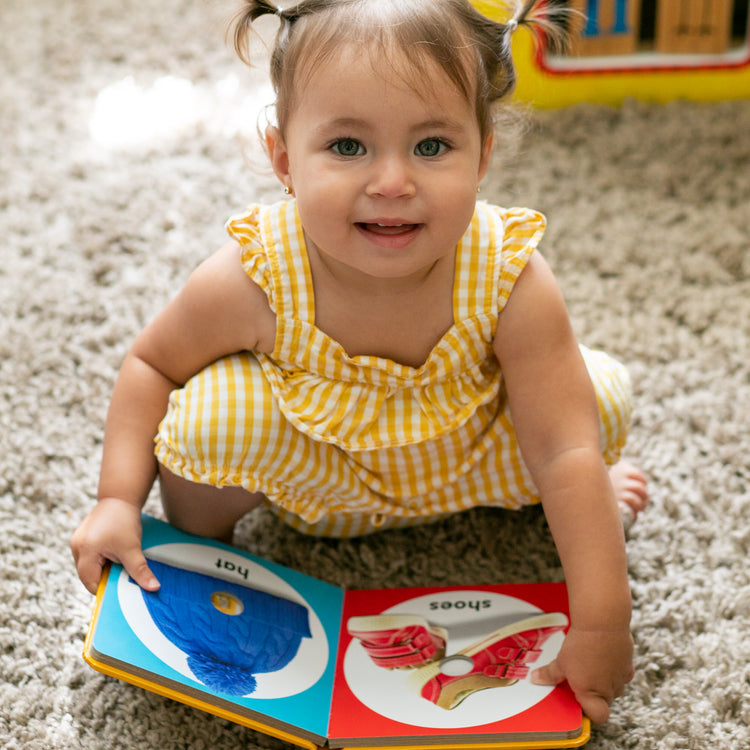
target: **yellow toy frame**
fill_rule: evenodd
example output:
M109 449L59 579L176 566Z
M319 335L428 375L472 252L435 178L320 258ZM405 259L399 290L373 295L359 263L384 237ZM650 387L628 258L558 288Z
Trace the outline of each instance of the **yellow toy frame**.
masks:
M514 96L517 101L525 102L540 108L554 108L581 102L592 102L618 105L628 98L659 102L681 99L712 101L750 97L750 45L718 56L705 55L643 56L638 53L632 56L632 63L623 55L609 61L604 56L591 61L583 58L564 59L562 63L536 49L530 32L521 28L514 39L514 54L518 75L518 85ZM490 18L501 20L508 17L507 8L501 2L490 0L471 0L477 9Z

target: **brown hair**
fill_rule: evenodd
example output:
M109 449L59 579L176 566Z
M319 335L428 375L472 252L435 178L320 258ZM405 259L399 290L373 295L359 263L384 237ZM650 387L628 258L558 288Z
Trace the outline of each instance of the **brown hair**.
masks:
M370 53L379 66L389 64L414 87L430 79L424 75L430 63L437 63L457 89L474 107L483 140L492 132L493 106L511 92L515 85L515 72L510 46L511 34L520 25L541 27L549 40L558 45L565 43L564 9L557 5L545 18L534 13L535 0L524 0L506 23L496 22L482 15L466 0L303 0L286 9L276 7L267 0L246 0L233 23L234 46L240 58L248 64L248 35L255 19L272 13L281 19L270 63L271 80L276 94L276 111L278 126L283 133L294 104L295 87L300 85L299 75L312 73L316 65L330 58L345 44L354 44Z

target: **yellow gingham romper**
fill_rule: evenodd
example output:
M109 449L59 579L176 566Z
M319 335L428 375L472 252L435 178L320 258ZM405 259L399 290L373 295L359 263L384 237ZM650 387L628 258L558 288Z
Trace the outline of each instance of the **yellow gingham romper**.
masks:
M273 353L243 352L219 359L174 392L156 438L156 459L168 469L187 480L221 486L230 485L264 493L275 512L299 531L326 536L351 536L440 518L478 505L517 508L540 500L519 452L492 344L498 318L520 273L544 232L544 216L525 208L501 209L480 202L457 250L453 296L454 323L419 369L374 356L349 357L340 345L316 327L312 279L295 200L267 207L255 206L227 223L228 233L240 243L245 271L265 292L278 321ZM600 414L603 456L609 465L617 460L626 437L630 415L630 383L625 368L605 354L581 347L596 390Z

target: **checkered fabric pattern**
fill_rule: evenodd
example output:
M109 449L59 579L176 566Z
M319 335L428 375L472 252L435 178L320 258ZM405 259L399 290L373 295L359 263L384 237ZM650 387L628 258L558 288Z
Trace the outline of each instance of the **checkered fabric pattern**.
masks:
M294 200L267 207L255 206L228 222L228 231L243 247L242 261L249 276L264 290L277 317L276 345L271 354L245 352L218 360L173 393L157 439L156 457L171 471L189 480L264 492L275 511L298 530L328 536L348 536L435 519L479 505L518 508L539 499L519 451L503 392L501 371L491 348L497 321L519 275L543 235L546 220L540 213L524 208L503 209L480 202L457 251L453 297L454 323L419 369L374 356L349 357L338 343L314 326L314 297L303 232ZM630 388L626 370L607 355L581 348L597 392L602 426L602 450L609 464L616 461L626 436L630 412Z

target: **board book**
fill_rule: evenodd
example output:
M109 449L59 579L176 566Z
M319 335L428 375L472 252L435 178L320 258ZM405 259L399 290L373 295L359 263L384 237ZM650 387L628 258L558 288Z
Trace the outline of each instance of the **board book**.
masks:
M567 592L563 583L456 586L349 591L220 543L188 535L155 518L143 516L143 549L162 587L155 593L143 592L119 565L112 564L103 573L84 649L84 658L95 670L302 747L459 749L579 747L589 741L590 725L566 683L555 687L531 684L530 670L555 658L568 626Z

